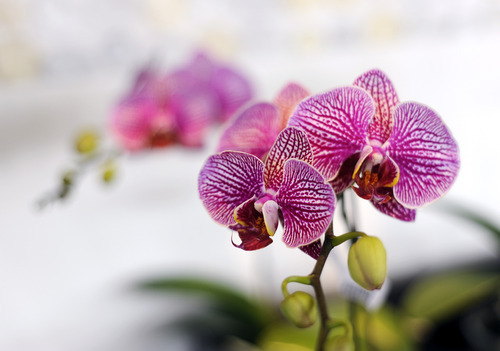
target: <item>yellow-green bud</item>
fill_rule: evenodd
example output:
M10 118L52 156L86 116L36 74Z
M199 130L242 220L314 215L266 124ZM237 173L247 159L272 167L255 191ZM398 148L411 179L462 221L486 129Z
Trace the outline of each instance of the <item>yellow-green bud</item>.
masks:
M296 326L300 328L304 328L309 327L315 323L317 315L317 312L314 299L311 295L305 292L301 291L297 291L285 297L285 298L281 303L281 309L282 313L286 316L288 320Z
M77 136L75 142L75 147L76 151L82 154L87 154L93 152L97 148L98 144L98 136L96 132L89 130L81 131Z
M105 183L109 183L114 180L116 176L117 168L116 163L112 160L108 160L103 164L102 173L102 178Z
M65 186L70 186L73 184L75 175L75 172L71 170L69 170L64 173L62 177L62 184Z
M385 280L387 271L386 256L386 251L381 241L377 237L369 236L363 236L356 241L350 248L348 256L348 265L350 274L353 280L365 289L369 290L380 289Z

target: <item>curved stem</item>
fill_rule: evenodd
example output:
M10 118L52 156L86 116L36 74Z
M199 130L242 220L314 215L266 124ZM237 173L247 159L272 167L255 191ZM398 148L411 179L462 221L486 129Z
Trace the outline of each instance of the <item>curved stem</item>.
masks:
M306 285L311 285L311 277L309 276L290 276L285 279L282 283L281 287L282 291L282 293L285 298L290 295L288 291L287 286L289 283L294 282Z

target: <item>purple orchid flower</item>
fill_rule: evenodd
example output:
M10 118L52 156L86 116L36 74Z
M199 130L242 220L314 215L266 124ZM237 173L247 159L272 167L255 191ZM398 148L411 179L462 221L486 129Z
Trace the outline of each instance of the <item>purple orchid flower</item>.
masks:
M301 86L295 83L289 83L280 91L272 103L256 103L243 110L226 128L222 134L217 147L218 152L229 150L246 152L256 156L263 161L273 145L279 133L286 127L289 118L292 112L300 101L311 94Z
M182 94L189 91L199 90L210 91L216 103L217 109L215 116L215 121L222 122L227 120L243 105L253 97L253 90L248 80L242 75L230 67L221 65L213 61L205 53L198 53L189 64L185 67L168 75L165 80L166 89L170 92L169 95Z
M310 165L312 161L312 150L304 133L295 128L286 128L279 135L264 162L255 156L247 153L235 151L226 151L213 155L207 160L200 173L198 182L200 198L211 217L219 223L237 231L242 243L236 246L244 250L255 250L268 246L271 242L280 221L284 227L283 240L288 247L300 247L312 257L317 258L320 246L319 239L331 221L335 205L335 195L332 188L325 181L321 174Z
M177 143L190 147L197 147L201 146L206 133L212 122L216 106L212 97L206 92L196 91L179 94L173 99L169 99L168 103L160 103L161 99L167 99L158 93L158 88L162 86L155 74L146 75L141 72L131 93L116 106L111 117L111 129L125 149L133 151L151 148L160 148Z
M351 186L359 196L372 202L378 210L393 217L406 221L414 221L416 213L415 209L438 199L446 193L456 178L460 164L457 144L437 113L425 105L414 102L400 103L392 83L384 73L379 70L372 70L357 78L353 86L343 87L311 97L301 102L289 120L289 126L298 127L305 131L312 146L314 157L314 165L331 184L337 194Z
M125 149L132 151L150 148L164 147L173 144L180 144L187 147L201 147L210 126L226 119L252 97L252 91L250 85L244 77L230 68L216 64L205 55L199 53L188 65L165 76L150 69L145 69L140 72L130 93L116 106L111 117L111 128Z

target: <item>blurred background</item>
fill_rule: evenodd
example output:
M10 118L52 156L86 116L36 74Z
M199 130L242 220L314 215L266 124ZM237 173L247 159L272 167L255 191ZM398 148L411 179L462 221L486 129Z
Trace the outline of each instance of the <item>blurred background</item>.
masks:
M286 82L296 81L315 93L350 83L364 71L377 67L389 74L402 101L419 101L438 111L460 145L462 165L457 181L443 200L418 211L415 224L402 223L377 213L370 205L359 201L359 229L381 238L387 248L389 276L393 282L408 276L488 260L498 260L498 242L489 232L464 219L450 214L447 207L459 205L475 211L498 225L500 191L498 154L500 57L500 2L496 0L395 1L331 0L186 1L152 0L0 0L0 349L21 351L68 350L188 350L185 339L156 332L164 322L182 316L191 303L178 296L169 297L138 293L135 285L150 278L176 276L201 277L221 282L252 296L264 295L279 302L281 281L288 275L309 274L315 262L307 256L285 247L279 238L269 248L256 252L244 252L231 246L230 231L212 222L197 197L197 175L206 157L212 153L220 129L215 129L207 146L199 151L174 147L123 158L115 183L105 187L96 174L89 172L69 199L39 211L35 202L54 186L73 158L73 136L84 127L95 127L106 136L110 111L132 83L137 70L151 61L169 71L189 59L200 49L242 71L253 83L256 100L270 101ZM345 278L344 259L331 259L323 276L327 290L335 291ZM337 248L333 256L344 257Z

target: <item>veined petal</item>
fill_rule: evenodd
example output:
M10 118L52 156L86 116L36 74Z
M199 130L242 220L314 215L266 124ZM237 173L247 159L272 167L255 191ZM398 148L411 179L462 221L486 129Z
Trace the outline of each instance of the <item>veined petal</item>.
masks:
M272 189L277 191L281 185L283 178L283 170L286 161L293 158L302 160L312 165L313 156L311 147L304 132L296 128L289 127L283 130L279 135L266 158L264 170L264 181L266 189Z
M373 205L380 211L385 214L397 219L409 222L414 221L416 216L416 210L405 207L399 203L393 198L385 203L380 203L372 202Z
M399 181L394 187L394 193L396 200L408 208L417 208L438 199L450 188L456 177L460 165L458 146L450 133L438 115L430 108L417 103L407 102L399 105L394 112L394 125L392 134L388 141L389 145L387 150L390 156L398 166L400 171Z
M363 74L355 80L354 85L364 89L370 94L374 101L375 105L375 112L373 120L369 127L369 135L370 139L378 140L382 144L388 139L391 133L393 125L393 114L394 110L399 103L398 96L392 83L385 73L377 69L373 69Z
M313 164L328 181L332 180L338 173L343 163L352 155L362 150L367 143L368 126L374 114L374 105L373 100L367 92L357 87L341 87L323 94L315 95L302 101L293 113L289 121L289 126L298 127L305 131L313 150L314 159Z
M267 231L270 236L274 235L278 226L279 221L278 208L279 208L276 202L272 200L270 200L265 202L262 208L262 212Z
M201 171L199 176L198 183L199 194L202 202L212 218L216 221L224 225L230 225L235 223L233 215L234 209L241 204L249 199L262 194L263 190L263 163L256 157L249 154L238 152L223 152L208 158Z
M284 169L284 176L282 185L276 196L277 202L282 211L284 222L284 229L283 240L288 247L296 247L309 244L316 240L324 233L332 219L336 201L334 192L330 185L325 183L324 179L318 171L304 161L292 159L286 162Z
M230 123L223 133L217 147L218 151L230 150L246 152L254 155L261 159L268 153L275 141L279 133L278 120L278 110L272 104L266 103L258 103L246 109Z
M288 122L289 118L299 102L310 95L308 91L300 85L296 83L289 83L280 91L276 97L273 102L279 110L280 120L279 126L281 130L285 128Z
M318 259L320 254L322 245L320 239L317 240L312 242L312 243L302 246L299 247L299 249L308 255L312 258L316 260Z

